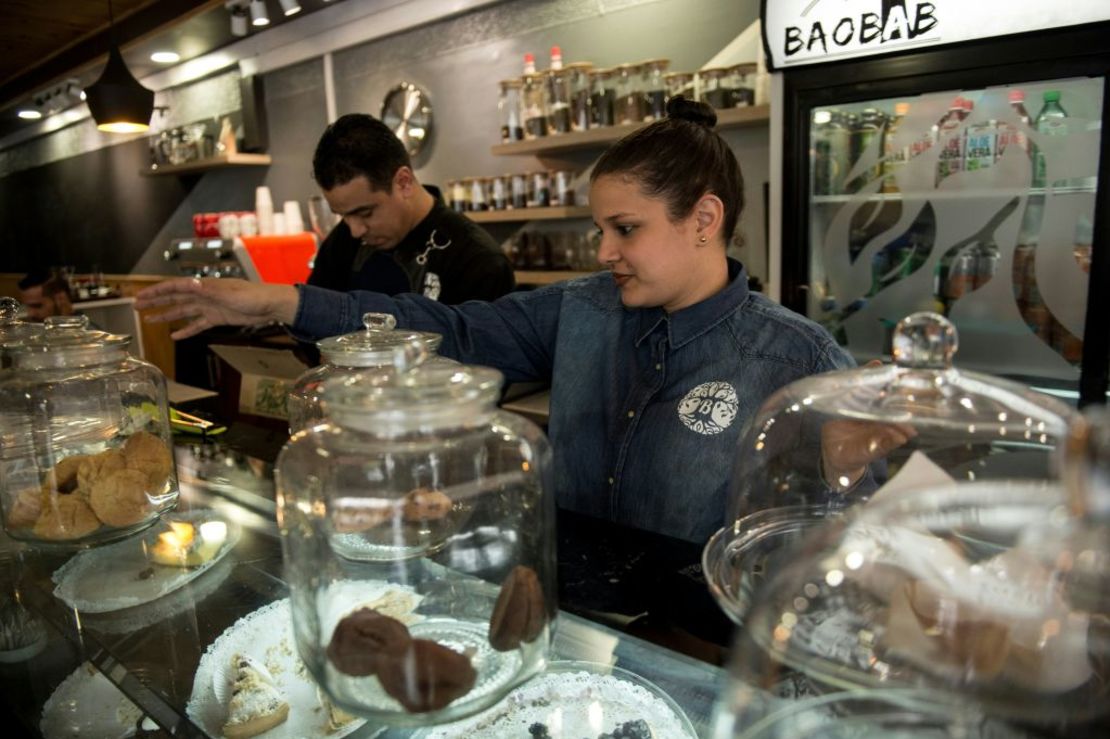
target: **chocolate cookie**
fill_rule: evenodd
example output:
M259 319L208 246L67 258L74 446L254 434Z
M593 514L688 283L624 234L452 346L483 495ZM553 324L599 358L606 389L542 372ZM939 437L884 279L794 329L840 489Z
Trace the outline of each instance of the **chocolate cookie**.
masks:
M508 651L518 648L522 643L534 641L542 631L547 619L542 588L535 571L529 567L517 565L510 573L503 584L491 616L489 635L490 644L498 651Z
M365 676L378 674L382 664L403 654L411 641L407 627L395 619L385 616L370 608L363 608L344 617L337 625L327 648L327 656L339 671L352 676Z
M386 692L401 703L407 711L417 713L439 710L469 692L476 682L477 674L467 657L430 640L417 639L412 640L403 654L383 662L378 677Z
M89 496L96 482L126 468L126 463L123 453L117 449L109 449L98 454L85 457L79 464L77 475L78 489L85 497Z
M168 447L158 436L147 432L137 432L129 437L122 448L127 468L142 471L148 477L148 490L155 493L160 492L170 475L173 465L172 456Z
M87 503L78 495L53 495L46 503L32 531L40 539L57 540L65 540L76 539L87 535L99 528L100 523Z
M405 521L414 522L442 519L450 512L453 504L451 499L441 491L424 488L417 488L406 494L403 503L402 514Z
M104 523L112 526L123 527L135 524L143 520L151 512L151 505L147 495L148 477L143 471L129 469L124 469L103 477L97 478L89 493L89 503L98 518Z

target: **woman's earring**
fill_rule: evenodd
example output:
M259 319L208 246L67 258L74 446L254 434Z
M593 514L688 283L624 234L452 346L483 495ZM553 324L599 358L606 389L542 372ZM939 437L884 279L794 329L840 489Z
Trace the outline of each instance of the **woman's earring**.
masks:
M708 240L706 236L702 235L701 235L698 240L701 244L707 243Z

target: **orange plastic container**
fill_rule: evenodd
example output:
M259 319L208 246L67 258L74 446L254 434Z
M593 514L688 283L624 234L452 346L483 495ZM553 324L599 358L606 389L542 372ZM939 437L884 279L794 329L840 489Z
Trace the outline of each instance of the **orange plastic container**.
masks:
M258 236L240 237L235 244L235 251L249 280L269 283L293 284L306 282L311 270L311 261L316 254L317 244L314 234L307 232L297 234L272 236Z

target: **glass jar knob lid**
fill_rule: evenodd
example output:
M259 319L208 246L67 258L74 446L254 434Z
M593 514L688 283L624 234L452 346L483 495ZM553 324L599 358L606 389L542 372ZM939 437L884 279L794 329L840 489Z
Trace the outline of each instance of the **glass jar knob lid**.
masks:
M946 369L951 367L953 359L958 347L958 341L956 329L950 321L937 313L922 311L910 315L901 320L894 329L893 338L893 356L895 364L901 367L921 369Z

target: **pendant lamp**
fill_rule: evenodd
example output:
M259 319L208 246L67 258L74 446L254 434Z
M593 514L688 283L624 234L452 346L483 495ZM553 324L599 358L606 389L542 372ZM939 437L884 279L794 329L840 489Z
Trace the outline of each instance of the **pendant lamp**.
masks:
M107 63L99 79L91 86L85 90L87 103L98 130L119 133L141 132L148 129L154 106L154 91L143 87L127 67L120 53L116 39L111 4L109 0L111 45Z

